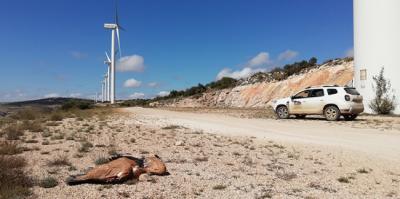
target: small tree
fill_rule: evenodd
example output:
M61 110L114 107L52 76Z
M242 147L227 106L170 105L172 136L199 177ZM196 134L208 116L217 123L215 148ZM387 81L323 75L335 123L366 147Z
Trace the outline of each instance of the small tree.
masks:
M309 61L308 63L313 66L317 64L317 59L318 58L312 57Z
M394 110L396 106L395 101L395 97L392 93L391 85L390 80L387 80L384 76L384 68L383 66L379 74L379 75L373 77L375 84L376 85L372 85L373 88L375 92L375 98L370 102L369 106L375 113L382 114L389 114Z

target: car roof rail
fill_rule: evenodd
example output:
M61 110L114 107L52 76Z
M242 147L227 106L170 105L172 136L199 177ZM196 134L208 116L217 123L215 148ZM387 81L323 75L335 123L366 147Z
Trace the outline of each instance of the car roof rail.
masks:
M325 86L321 86L324 87L341 87L338 85L323 85Z

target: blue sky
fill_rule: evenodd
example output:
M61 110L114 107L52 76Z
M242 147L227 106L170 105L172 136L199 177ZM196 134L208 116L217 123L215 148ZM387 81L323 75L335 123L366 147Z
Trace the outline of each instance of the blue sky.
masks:
M119 0L120 23L127 30L121 33L122 56L129 62L127 67L136 70L117 73L117 98L122 99L133 97L152 97L163 91L186 88L199 83L207 83L214 80L219 76L243 77L257 71L264 71L274 67L315 56L321 61L344 56L351 51L353 44L353 31L352 0L309 0L305 1L293 0L171 0ZM114 6L113 0L0 0L0 22L1 26L0 39L1 74L0 83L0 101L10 101L40 98L47 96L70 96L89 97L100 90L102 76L107 69L103 63L105 51L110 49L111 33L103 28L104 22L113 22ZM128 87L124 86L125 81L132 78L139 82Z

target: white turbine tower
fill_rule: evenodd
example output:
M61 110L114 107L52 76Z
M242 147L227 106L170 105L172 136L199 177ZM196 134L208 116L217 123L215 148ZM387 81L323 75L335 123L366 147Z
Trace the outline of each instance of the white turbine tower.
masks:
M111 31L111 51L110 78L110 103L113 104L115 103L115 63L116 65L115 57L117 53L117 51L121 57L120 43L119 30L123 30L123 29L119 24L118 20L118 16L117 3L116 4L115 19L115 23L108 23L104 24L104 28L112 30ZM117 39L118 43L118 51L117 50L115 47L115 39Z
M103 79L101 83L102 87L101 92L101 99L102 103L104 103L105 95L105 91L104 93L105 89L105 79Z
M106 82L106 101L110 101L110 84L111 80L110 82L111 74L110 76L111 68L111 60L107 53L108 52L105 52L106 58L107 59L103 62L107 65Z

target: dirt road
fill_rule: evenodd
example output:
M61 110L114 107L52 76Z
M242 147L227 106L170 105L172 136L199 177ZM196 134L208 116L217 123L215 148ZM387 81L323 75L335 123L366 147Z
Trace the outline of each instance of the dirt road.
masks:
M340 150L351 150L361 152L368 156L400 162L400 132L397 130L386 130L370 128L368 126L356 128L348 125L343 125L339 122L329 122L321 120L285 120L263 119L248 119L229 116L222 114L178 112L158 109L138 108L126 108L125 110L135 114L144 123L149 123L158 124L162 126L173 125L178 125L193 129L200 130L209 133L214 133L235 136L253 136L258 138L291 143L320 145L331 147L335 147ZM352 121L356 123L360 121Z

